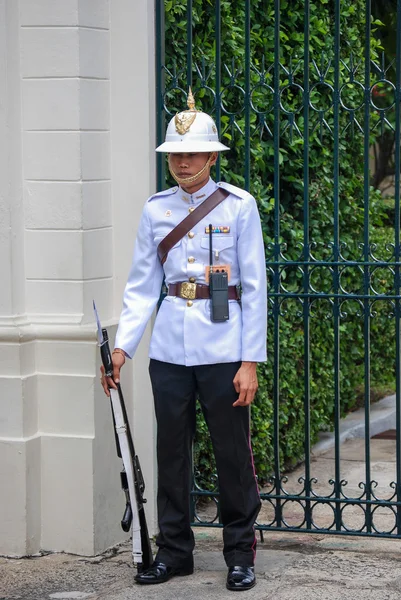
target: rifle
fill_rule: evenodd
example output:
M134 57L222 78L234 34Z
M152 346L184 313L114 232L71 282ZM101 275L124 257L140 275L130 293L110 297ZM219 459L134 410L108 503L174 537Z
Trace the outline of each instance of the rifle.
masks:
M148 568L153 562L152 552L144 507L146 500L144 496L145 484L138 456L136 454L121 386L117 383L117 390L109 387L117 454L123 460L123 469L120 474L122 488L125 494L126 506L121 522L121 526L124 532L129 532L132 524L133 561L137 568L138 573ZM113 377L113 367L107 330L101 326L94 300L93 305L97 324L100 353L106 376Z

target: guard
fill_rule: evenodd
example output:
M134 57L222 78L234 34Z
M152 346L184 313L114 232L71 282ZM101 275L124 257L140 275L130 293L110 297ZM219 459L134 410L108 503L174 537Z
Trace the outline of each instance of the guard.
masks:
M196 109L191 92L188 98L188 109L176 115L168 125L165 142L155 150L168 153L170 171L178 186L151 196L145 204L137 235L133 261L124 294L124 301L113 354L114 380L101 375L105 392L119 380L119 372L127 357L133 357L145 328L158 302L163 276L169 289L157 314L150 345L150 371L157 424L158 493L157 499L159 531L156 541L158 548L156 559L150 568L135 577L138 584L157 584L179 575L190 575L193 571L194 536L190 526L191 450L195 426L195 401L199 399L210 433L216 460L220 497L220 513L223 526L224 556L228 569L226 588L237 591L249 589L255 585L254 565L256 544L254 524L261 506L255 475L250 440L249 408L257 389L256 363L266 360L266 324L267 314L265 257L260 220L255 200L248 192L226 183L215 183L209 173L220 151L229 150L219 140L215 123L210 116Z

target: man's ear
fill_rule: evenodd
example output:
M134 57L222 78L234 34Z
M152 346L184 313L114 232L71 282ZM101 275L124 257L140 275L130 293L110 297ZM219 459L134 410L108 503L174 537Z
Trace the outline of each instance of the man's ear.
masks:
M216 152L212 152L210 158L210 166L212 166L216 164L218 156L218 153Z

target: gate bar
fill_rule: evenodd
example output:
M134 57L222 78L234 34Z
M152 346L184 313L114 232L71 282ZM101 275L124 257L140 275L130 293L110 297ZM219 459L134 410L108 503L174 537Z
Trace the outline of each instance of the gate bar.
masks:
M334 167L333 171L334 183L334 233L333 257L335 263L339 263L340 255L339 208L339 179L340 175L339 164L339 142L340 128L339 121L340 99L340 0L335 1L334 59L334 95L333 99L334 121ZM334 334L334 425L335 447L335 470L334 493L337 500L341 498L341 472L340 463L341 459L340 422L341 411L340 406L341 391L340 386L340 300L336 296L333 300ZM335 295L340 293L339 265L335 264L333 268L333 286ZM335 525L337 530L341 530L342 517L340 503L335 504Z
M192 29L192 0L187 0L187 17L186 15L187 23L187 33L186 31L187 39L187 89L192 86L192 38L193 34Z
M245 0L245 96L244 100L245 112L245 171L244 175L245 183L245 188L248 192L250 189L250 73L251 69L250 56L250 0Z
M370 154L370 77L371 61L370 57L371 13L371 0L366 0L365 23L365 68L364 141L364 238L363 251L364 261L368 262L370 257L369 235L370 218L369 220L370 170L369 162ZM366 501L371 500L371 471L370 448L370 304L369 300L370 292L370 268L365 264L363 268L364 272L364 378L365 385L364 394L365 424L365 483ZM365 516L366 530L369 534L372 530L372 514L368 503Z
M304 123L304 140L303 156L304 160L303 171L303 197L304 201L303 212L304 219L303 256L306 264L304 269L303 280L304 293L309 294L310 287L309 260L310 256L309 239L309 133L310 71L310 47L310 0L305 0L304 17L304 88L303 97L304 107L303 111ZM304 415L305 431L304 442L305 464L305 495L310 497L311 493L310 450L310 307L309 302L305 297L303 304L304 346ZM310 501L306 499L305 508L306 528L311 528L312 524L311 505Z
M280 454L279 436L280 432L279 412L280 408L280 307L278 295L280 291L280 272L279 268L280 254L280 163L279 159L280 141L280 24L280 0L275 0L274 9L274 85L274 151L274 256L273 279L273 288L276 295L273 299L274 349L273 399L274 411L274 433L273 437L274 449L274 472L276 493L279 497L281 493ZM278 528L282 526L282 507L281 498L277 498L275 509L275 521Z
M395 247L395 294L399 296L401 283L400 278L400 174L401 167L400 156L400 139L401 127L400 122L401 116L400 112L401 94L401 0L397 0L396 33L396 75L395 98L395 154L394 158L395 172L395 237L394 241ZM400 299L395 299L395 326L396 346L395 350L396 402L396 462L397 466L396 479L397 501L401 503L401 366L400 362L401 358L401 348L400 337L401 333L400 324L401 312ZM397 533L401 535L401 507L398 503L396 516L397 528Z
M155 54L156 66L156 108L158 117L156 121L156 146L160 145L164 140L165 128L165 116L163 96L163 91L165 90L164 73L163 66L165 62L165 23L164 0L156 0L155 5L155 39L156 50ZM157 181L156 180L157 191L161 191L165 183L165 156L161 153L156 153Z
M221 139L221 64L221 4L220 0L215 0L215 116L219 139ZM221 181L221 154L219 151L218 155L218 159L215 167L216 171L216 181Z

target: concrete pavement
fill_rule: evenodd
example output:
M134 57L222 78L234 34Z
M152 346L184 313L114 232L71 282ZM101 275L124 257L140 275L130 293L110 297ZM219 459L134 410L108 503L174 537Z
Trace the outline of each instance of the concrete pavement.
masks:
M369 595L376 600L399 600L401 596L401 543L397 540L364 540L339 537L273 533L266 535L266 542L259 547L256 568L258 580L256 587L242 594L244 599L253 600L363 600ZM219 550L221 545L214 535L201 531L197 535L197 548L195 556L196 571L191 577L175 578L164 584L155 586L139 586L133 582L134 570L131 564L129 547L126 545L95 559L85 559L69 555L57 554L28 559L0 559L0 598L10 600L211 600L229 599L233 594L225 589L226 569Z

